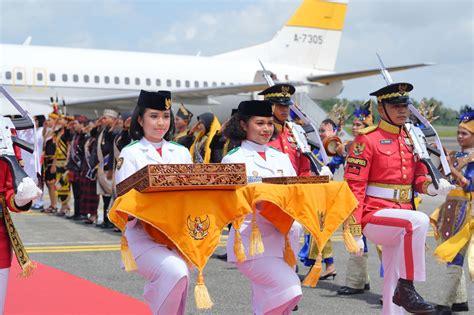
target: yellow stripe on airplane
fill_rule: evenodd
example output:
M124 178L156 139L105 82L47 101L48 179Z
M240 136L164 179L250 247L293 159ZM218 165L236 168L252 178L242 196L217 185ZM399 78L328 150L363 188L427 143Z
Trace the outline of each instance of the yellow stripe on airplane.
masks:
M305 27L312 28L317 28L329 30L337 30L342 31L344 24L347 8L347 3L338 3L319 0L305 0L288 22L287 21L287 26Z

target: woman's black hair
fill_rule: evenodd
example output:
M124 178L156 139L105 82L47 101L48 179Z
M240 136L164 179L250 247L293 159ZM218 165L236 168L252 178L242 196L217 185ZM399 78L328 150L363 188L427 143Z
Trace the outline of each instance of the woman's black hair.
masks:
M131 122L129 133L132 140L140 140L144 135L143 127L139 124L138 119L140 116L143 120L143 116L147 108L140 106L136 106L133 112ZM170 109L170 126L167 132L164 136L163 139L170 141L175 131L174 118L173 112Z
M247 140L247 133L242 127L240 123L242 121L246 123L249 121L252 116L242 115L236 112L231 118L223 133L226 138L237 141ZM278 135L278 131L275 127L271 140L277 139Z

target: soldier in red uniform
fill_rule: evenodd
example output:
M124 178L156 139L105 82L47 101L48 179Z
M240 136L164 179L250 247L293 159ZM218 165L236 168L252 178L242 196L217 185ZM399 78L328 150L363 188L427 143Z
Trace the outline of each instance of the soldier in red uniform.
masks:
M15 252L21 251L17 257L23 269L30 262L16 231L14 228L6 229L6 222L8 222L9 226L13 227L8 211L12 211L17 212L29 210L33 200L39 197L42 193L31 178L27 177L23 178L22 182L18 185L16 194L14 190L12 175L9 167L6 161L0 159L0 314L3 314L3 310L4 306L8 280L8 276L11 264L12 256L12 250L11 237L15 242ZM18 160L20 156L19 149L15 147L15 151Z
M273 119L275 126L279 133L278 137L274 140L268 143L268 145L276 148L289 156L291 162L298 176L302 176L309 175L311 172L309 159L305 156L297 149L296 142L289 126L290 122L288 120L290 113L290 108L289 106L294 104L291 99L291 95L294 94L295 90L294 86L287 84L276 84L259 93L259 95L263 95L265 100L271 101L273 103L274 107Z
M427 176L427 170L413 153L413 144L403 127L409 115L408 103L409 99L408 93L414 87L407 83L394 83L369 94L378 97L378 110L381 120L378 126L365 128L355 139L349 151L345 174L345 178L360 204L353 214L351 230L360 249L359 256L363 253L362 233L372 242L383 247L382 261L385 272L383 294L383 314L403 314L403 308L410 313L428 313L434 311L434 306L424 301L414 288L413 281L425 281L425 243L429 222L428 216L422 212L414 211L413 198L414 191L430 195L445 194L454 187L447 181L441 178L438 190Z

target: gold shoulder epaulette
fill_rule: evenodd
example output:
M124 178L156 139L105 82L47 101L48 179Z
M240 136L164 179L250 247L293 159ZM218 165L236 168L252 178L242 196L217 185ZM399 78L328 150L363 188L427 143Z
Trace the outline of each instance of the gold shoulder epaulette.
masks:
M369 126L358 131L359 134L364 134L362 135L368 134L376 130L378 126L376 125L373 125Z

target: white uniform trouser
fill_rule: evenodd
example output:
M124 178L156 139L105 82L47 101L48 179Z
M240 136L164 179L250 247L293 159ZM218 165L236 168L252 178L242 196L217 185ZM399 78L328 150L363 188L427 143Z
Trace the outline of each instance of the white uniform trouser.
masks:
M253 313L257 315L283 315L290 314L292 310L298 303L302 297L302 293L300 280L294 270L280 257L260 257L260 258L236 264L240 272L251 281L252 287L252 295Z
M2 268L4 269L0 269L0 314L4 314L4 309L6 297L8 282L8 280L10 268Z
M189 271L187 266L183 259L173 251L169 250L167 247L153 241L144 230L140 222L128 222L125 234L127 238L129 247L133 254L137 265L137 272L144 277L147 281L144 288L144 298L151 309L153 315L184 314L186 305L189 277Z
M365 222L365 226L363 232L367 239L378 245L383 245L382 260L384 271L383 304L383 314L403 314L403 308L396 305L391 301L399 278L417 281L425 281L425 243L429 222L428 216L421 212L408 210L392 209L384 209L377 212Z

